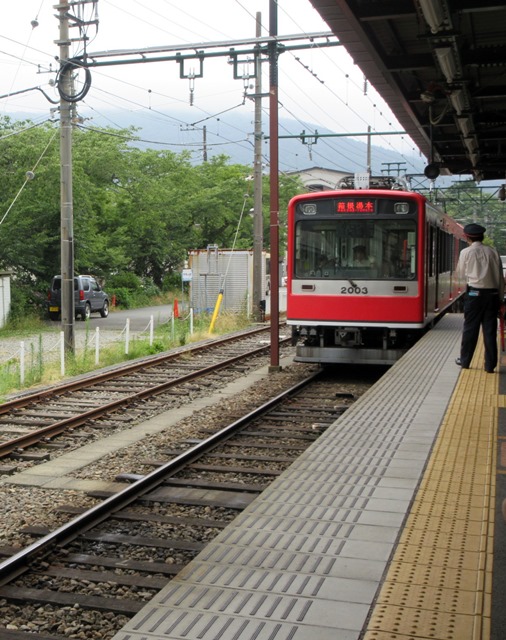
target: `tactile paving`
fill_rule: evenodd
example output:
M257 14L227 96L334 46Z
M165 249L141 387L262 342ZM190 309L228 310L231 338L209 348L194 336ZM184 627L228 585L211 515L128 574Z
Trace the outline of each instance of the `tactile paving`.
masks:
M323 434L319 439L115 636L112 640L338 640L429 640L484 640L489 623L491 558L490 549L493 488L489 478L494 459L493 425L498 401L493 379L479 370L460 371L454 362L460 342L461 315L448 315ZM448 405L454 391L463 406ZM464 425L461 419L463 410L475 415Z
M402 639L406 638L446 640L487 640L490 636L492 556L493 543L496 442L498 399L497 393L498 377L485 374L478 363L483 360L483 351L478 349L471 369L463 371L456 388L414 503L407 520L375 608L368 623L365 640Z

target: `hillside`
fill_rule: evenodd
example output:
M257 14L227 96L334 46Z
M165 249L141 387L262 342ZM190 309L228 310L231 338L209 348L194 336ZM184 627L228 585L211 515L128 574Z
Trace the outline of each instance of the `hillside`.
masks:
M137 134L141 139L136 145L142 148L168 148L176 152L186 149L191 151L195 162L201 162L204 155L204 138L208 158L222 154L227 156L235 163L253 165L253 114L231 112L222 117L202 118L202 114L189 107L185 110L165 112L150 112L147 118L145 110L141 113L119 111L97 116L86 122L86 126L113 126L123 128L132 126L138 129ZM332 131L313 125L304 126L294 120L279 118L279 163L281 171L296 171L312 166L319 166L351 173L365 171L367 163L367 146L365 137L364 142L346 137L327 137ZM414 165L412 156L408 159L398 152L375 145L373 136L371 160L373 174L380 174L388 168L385 163L390 163L390 168L397 169L399 163L410 173L422 173L425 164L424 159L417 157ZM304 131L307 136L316 130L321 135L326 135L312 144L303 144L300 138L288 138L283 136L300 136ZM268 116L264 115L263 130L265 139L263 143L265 162L268 166L269 151L268 128Z

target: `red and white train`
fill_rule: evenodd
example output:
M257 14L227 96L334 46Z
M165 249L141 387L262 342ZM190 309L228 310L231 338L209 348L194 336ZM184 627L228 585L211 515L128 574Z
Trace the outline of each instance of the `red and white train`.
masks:
M465 290L464 282L458 280L455 271L460 251L466 244L462 226L434 206L423 196L399 187L395 179L384 177L371 182L374 187L366 190L345 189L310 193L296 196L290 201L288 209L287 322L292 325L293 341L297 345L296 360L326 364L347 363L392 364L411 347L422 334L456 303Z

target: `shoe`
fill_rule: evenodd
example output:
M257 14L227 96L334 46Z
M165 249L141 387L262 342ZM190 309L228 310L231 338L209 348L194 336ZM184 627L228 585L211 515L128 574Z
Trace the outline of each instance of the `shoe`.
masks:
M460 358L456 358L455 363L459 366L460 366L464 369L469 369L469 366L462 365L461 358L459 357Z
M488 373L494 373L494 369L486 369L484 370Z

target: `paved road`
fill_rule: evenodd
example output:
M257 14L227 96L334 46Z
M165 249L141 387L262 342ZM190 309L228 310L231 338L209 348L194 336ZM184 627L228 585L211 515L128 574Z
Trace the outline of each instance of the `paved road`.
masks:
M100 328L100 332L105 331L122 331L126 325L127 319L130 319L130 330L135 332L148 330L151 316L152 316L155 326L170 322L172 311L172 303L167 305L139 308L140 309L118 310L112 310L107 318L103 318L98 314L92 314L89 324L79 319L75 321L75 331L95 330L96 326ZM48 321L51 327L58 327L60 323ZM180 314L184 312L180 302L179 307Z

